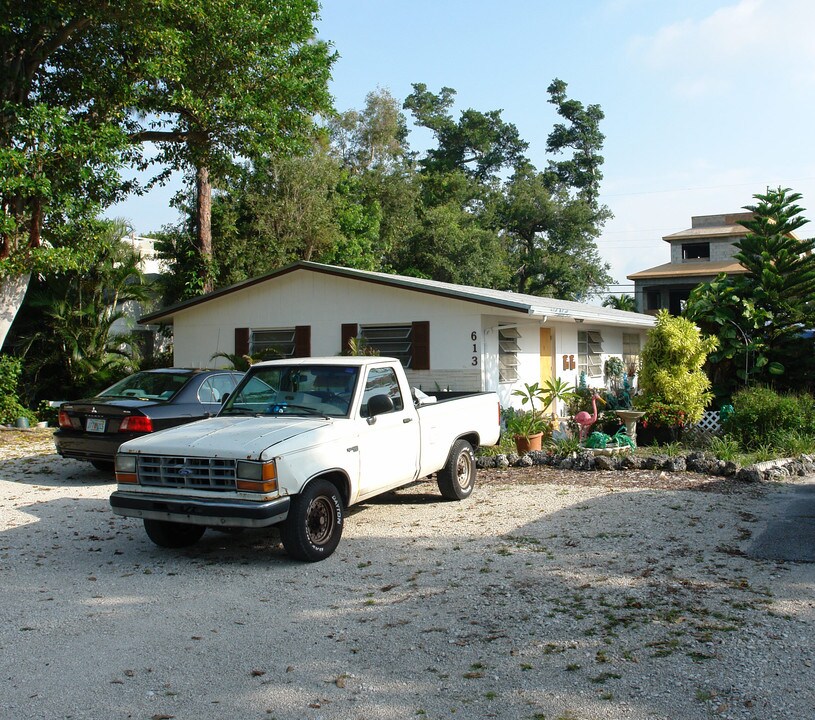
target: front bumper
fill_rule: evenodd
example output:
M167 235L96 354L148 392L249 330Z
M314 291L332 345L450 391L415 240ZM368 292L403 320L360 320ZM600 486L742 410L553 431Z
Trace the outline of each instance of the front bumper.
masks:
M110 503L113 513L124 516L219 527L236 527L259 528L271 526L284 521L288 515L291 500L288 496L269 501L258 502L242 500L210 499L121 491L115 491L110 498Z

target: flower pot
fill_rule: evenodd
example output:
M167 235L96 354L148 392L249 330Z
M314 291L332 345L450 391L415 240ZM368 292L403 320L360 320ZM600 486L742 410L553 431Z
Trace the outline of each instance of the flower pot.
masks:
M535 450L541 450L542 446L542 440L543 432L526 436L524 435L515 435L514 438L518 454L522 455Z

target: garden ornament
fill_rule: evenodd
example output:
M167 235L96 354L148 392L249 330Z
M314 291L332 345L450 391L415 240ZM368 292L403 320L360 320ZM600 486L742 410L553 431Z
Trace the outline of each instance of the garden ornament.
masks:
M601 432L591 432L584 444L585 448L599 449L603 449L607 447L608 443L612 441L611 436Z
M585 440L586 435L590 426L594 424L597 420L598 415L597 408L597 400L604 401L599 395L595 394L592 397L592 408L593 414L590 415L587 411L579 411L574 417L575 422L580 426L580 437L581 441Z
M627 446L634 450L635 444L633 439L628 435L625 428L621 427L617 432L611 439L618 447Z

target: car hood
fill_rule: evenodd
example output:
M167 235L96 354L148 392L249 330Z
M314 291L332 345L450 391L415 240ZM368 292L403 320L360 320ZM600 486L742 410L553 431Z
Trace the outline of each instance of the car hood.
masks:
M298 436L324 428L333 424L333 420L324 418L265 417L217 417L187 424L140 437L122 445L119 452L135 452L145 454L258 459L263 451Z

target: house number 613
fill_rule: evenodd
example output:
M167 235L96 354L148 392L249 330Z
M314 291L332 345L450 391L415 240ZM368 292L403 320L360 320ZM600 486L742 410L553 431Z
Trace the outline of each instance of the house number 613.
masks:
M476 331L472 331L471 335L472 345L472 351L473 355L471 359L471 366L478 366L479 360L477 340L478 340L478 335Z

